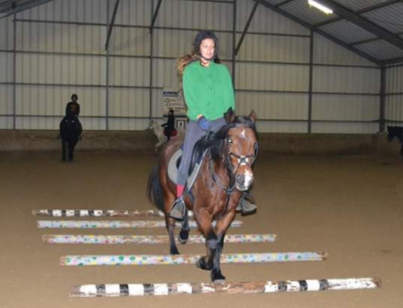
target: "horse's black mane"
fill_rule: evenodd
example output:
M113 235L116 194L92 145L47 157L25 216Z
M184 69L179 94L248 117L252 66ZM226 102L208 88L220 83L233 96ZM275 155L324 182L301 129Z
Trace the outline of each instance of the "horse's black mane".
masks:
M240 126L253 129L256 135L255 122L248 117L241 116L237 116L233 121L223 126L220 130L215 133L210 133L204 137L199 140L196 144L194 150L190 170L192 170L194 165L200 160L204 152L209 149L213 160L217 160L221 158L223 153L226 138L230 129Z

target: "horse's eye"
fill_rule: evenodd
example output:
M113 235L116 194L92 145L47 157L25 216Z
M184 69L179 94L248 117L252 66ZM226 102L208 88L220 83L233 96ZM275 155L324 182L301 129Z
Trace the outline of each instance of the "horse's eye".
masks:
M231 138L229 138L226 140L228 141L226 142L231 144L233 142Z

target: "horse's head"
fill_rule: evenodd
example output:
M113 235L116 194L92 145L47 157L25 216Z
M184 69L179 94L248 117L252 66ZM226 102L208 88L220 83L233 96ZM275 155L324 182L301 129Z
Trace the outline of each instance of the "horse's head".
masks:
M248 117L232 117L230 122L227 126L225 138L226 164L235 182L235 187L240 191L244 191L248 190L253 182L254 178L252 167L257 155L258 149L257 137L255 127L256 114L253 110Z

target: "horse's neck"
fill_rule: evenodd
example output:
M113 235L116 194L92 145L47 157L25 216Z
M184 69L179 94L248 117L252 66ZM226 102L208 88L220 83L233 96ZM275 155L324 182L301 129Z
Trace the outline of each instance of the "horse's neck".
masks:
M212 159L211 154L205 156L204 161L210 174L212 178L219 178L215 180L221 181L220 182L224 185L230 185L230 178L228 174L224 159L220 158L215 160Z

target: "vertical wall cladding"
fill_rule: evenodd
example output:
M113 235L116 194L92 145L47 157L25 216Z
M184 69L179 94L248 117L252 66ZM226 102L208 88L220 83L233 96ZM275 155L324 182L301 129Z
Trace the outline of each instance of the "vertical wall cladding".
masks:
M143 0L136 1L126 0L122 0L119 5L110 42L109 53L109 95L108 99L109 119L109 129L116 130L140 130L147 127L150 108L150 62L151 44L149 28L151 21L151 9L152 1ZM111 2L110 7L110 12L112 12L115 2Z
M160 102L162 88L179 89L180 85L176 71L176 62L179 57L191 51L193 39L199 29L213 29L219 38L219 56L231 71L233 67L233 23L236 23L235 42L239 41L255 2L250 0L237 0L235 21L233 17L233 1L194 1L176 0L162 1L152 33L150 27L158 0L121 0L117 13L108 51L104 51L108 25L115 1L105 0L55 0L48 3L17 14L16 29L16 76L14 76L14 32L13 17L0 19L0 89L2 96L0 103L0 128L13 128L14 112L16 107L16 127L28 129L56 129L72 92L78 94L81 106L81 117L85 129L97 129L138 130L146 128L149 116L157 118L163 117ZM312 119L312 133L374 133L378 130L379 110L380 70L372 63L318 35L313 36L313 93L310 97L310 31L295 22L259 5L236 58L234 75L235 81L237 112L244 115L254 108L258 114L258 129L263 132L308 132L308 119ZM386 121L403 121L402 93L403 67L387 68Z
M104 24L107 18L107 11L106 9L108 0L71 0L67 1L59 0L55 0L46 4L35 7L29 10L24 11L18 14L18 18L27 20L68 22L79 23L95 23Z
M380 88L380 70L374 64L331 42L319 35L314 35L314 58L313 79L312 112L312 132L317 133L376 133L379 127L379 110L380 98L379 94Z
M263 7L256 11L238 54L235 77L235 86L237 90L237 111L241 114L248 114L252 108L257 112L258 118L257 128L264 132L306 132L307 127L309 76L309 56L310 36L307 30L293 22ZM237 30L236 41L238 43L253 7L253 1L237 1L237 19L236 24Z
M397 66L386 69L386 83L387 85L386 90L385 111L385 115L386 125L397 126L403 126L403 66Z
M12 84L14 76L13 69L13 24L11 16L6 18L0 19L0 89L0 129L9 129L13 127L13 88Z
M16 51L16 128L25 129L56 129L65 111L65 105L70 99L72 93L77 93L81 107L81 115L83 126L87 129L105 129L106 75L106 63L104 53L104 48L106 33L106 0L78 0L64 1L56 0L17 14Z
M0 45L0 50L3 51L7 51L5 50L11 51L13 48L13 17L8 17L0 19L0 38L1 36Z

